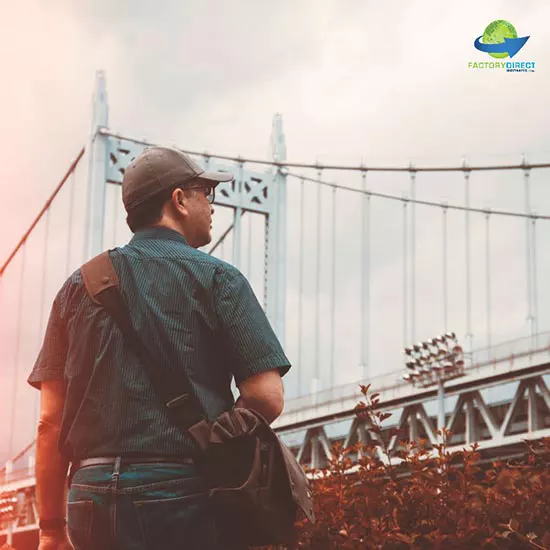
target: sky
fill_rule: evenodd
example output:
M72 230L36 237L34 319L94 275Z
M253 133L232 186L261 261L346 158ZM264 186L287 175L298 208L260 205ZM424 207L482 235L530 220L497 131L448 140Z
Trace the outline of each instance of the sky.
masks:
M268 159L272 116L283 114L288 161L380 166L458 165L465 157L472 165L520 162L524 152L528 161L550 161L549 59L550 35L547 31L550 8L547 0L444 3L433 0L372 0L232 1L97 1L31 0L25 3L4 3L0 9L0 48L4 51L0 103L4 157L0 169L0 262L11 252L88 138L91 127L91 100L96 70L105 70L109 102L109 128L121 134L193 150ZM336 384L354 381L360 374L357 299L362 275L358 261L361 203L355 194L338 193L336 259L331 254L330 190L323 191L320 249L317 238L315 186L305 188L306 206L300 209L298 180L289 177L288 319L286 344L294 362L302 356L302 391L308 390L318 362L327 389L330 366L330 326L323 322L319 352L312 349L318 317L329 318L331 268L335 265L337 296L335 327ZM371 200L371 374L380 374L398 369L405 330L412 339L411 326L403 327L403 204ZM491 221L492 343L528 334L525 309L525 221L508 218ZM4 333L0 396L2 418L13 417L14 387L18 449L30 438L35 394L24 386L50 305L33 303L30 289L15 383L13 363L14 341ZM417 312L414 338L425 339L442 330L441 259L442 210L416 209ZM473 42L493 19L509 20L521 36L531 36L516 60L537 62L535 73L513 73L468 68L468 62L491 59L473 48ZM464 337L464 214L448 211L448 325ZM472 202L477 207L523 211L523 178L517 172L472 175ZM485 246L486 228L483 216L472 216L473 321L476 343L486 344ZM463 204L462 175L418 175L417 198ZM29 255L25 283L32 290L44 285L52 297L60 280L55 267L64 262L63 254L50 261L53 276L44 284L37 255ZM368 176L371 189L400 196L411 194L408 175L373 174ZM4 324L13 328L17 321L15 265L0 289ZM533 210L548 215L547 172L539 171L531 176ZM537 222L539 280L543 281L548 267L543 248L550 235L546 221ZM59 207L49 234L50 255L64 232L67 210ZM324 179L358 187L359 175L324 171ZM541 283L538 298L541 330L550 328L543 306L550 297ZM253 222L254 262L261 264L261 225ZM296 236L302 216L305 220L305 251L298 248ZM85 217L86 195L76 195L77 221ZM298 285L300 257L304 264L305 288ZM261 272L254 267L253 283L260 294ZM2 423L0 441L9 439L7 423ZM316 301L316 274L320 269L319 306ZM303 313L301 328L296 325L300 299ZM289 383L297 384L297 368Z

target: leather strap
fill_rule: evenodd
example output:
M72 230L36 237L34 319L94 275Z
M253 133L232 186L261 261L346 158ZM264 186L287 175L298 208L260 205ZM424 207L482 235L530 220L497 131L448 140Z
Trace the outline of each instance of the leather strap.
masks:
M100 305L101 303L98 296L101 292L110 288L119 286L119 280L109 256L108 251L106 251L90 260L81 267L81 274L87 291L90 297L95 304Z

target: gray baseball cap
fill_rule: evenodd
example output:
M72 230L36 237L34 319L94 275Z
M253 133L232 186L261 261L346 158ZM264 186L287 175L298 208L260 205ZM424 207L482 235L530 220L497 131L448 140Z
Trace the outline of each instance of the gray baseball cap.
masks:
M218 183L231 181L235 178L230 172L206 172L186 154L176 149L165 147L149 147L132 161L125 171L122 184L122 196L124 205L127 212L141 205L162 191L167 191L178 186L184 187L194 181L204 182L215 187Z

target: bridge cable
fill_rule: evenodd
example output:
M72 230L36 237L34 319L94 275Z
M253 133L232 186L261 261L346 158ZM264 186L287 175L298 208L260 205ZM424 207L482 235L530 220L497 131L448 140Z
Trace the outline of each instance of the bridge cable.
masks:
M302 395L302 383L303 357L302 335L303 331L303 298L304 276L304 229L305 207L304 184L304 180L300 179L300 210L301 208L300 225L299 254L299 278L298 301L298 367L297 371L298 381L298 396Z
M44 251L42 265L42 276L40 296L39 331L39 336L43 338L44 330L45 304L46 285L48 269L47 271L47 264L49 244L49 239L51 215L51 206L46 212L44 242ZM35 424L37 426L39 417L40 392L35 392L34 409L34 420Z
M73 171L71 178L70 189L69 206L68 233L66 255L65 273L67 278L70 274L71 267L70 263L70 259L72 247L72 240L73 232L72 228L73 222L73 215L75 206L74 203L75 194L76 182L75 172Z
M18 382L18 368L20 351L21 331L23 296L23 285L26 262L26 255L27 247L25 242L22 251L22 255L20 277L20 282L18 300L16 331L16 346L14 362L14 367L12 391L12 399L10 425L9 450L9 456L13 455L13 451L15 442L15 426Z
M410 178L411 216L411 301L411 331L412 343L416 341L416 207L416 174L411 163Z
M537 247L536 218L532 218L532 233L533 251L532 255L533 261L533 321L534 327L535 339L537 339L538 333L538 292L537 259ZM539 341L535 341L535 345L537 345Z
M485 216L486 225L485 230L485 241L486 249L485 253L486 257L486 300L487 344L487 348L491 350L491 335L492 331L491 314L491 307L492 303L491 298L491 267L490 244L490 218L491 214L488 210Z
M267 166L274 166L280 169L289 168L318 169L319 163L281 162L231 156L191 150L181 148L174 145L173 147L189 155L201 157L206 157L238 163L243 162L249 164L255 164ZM525 164L510 164L508 165L490 165L470 166L466 168L464 166L442 167L415 167L415 172L462 172L466 170L471 171L486 171L517 170L524 169ZM340 165L323 165L324 170L356 171L361 172L365 171L380 172L410 172L410 166L406 167L388 167ZM118 140L122 140L146 146L157 146L158 144L147 140L130 138L101 127L98 131L101 135L111 137ZM538 168L550 168L550 163L533 163L528 166L533 169Z
M404 199L403 202L403 343L402 348L407 347L410 343L408 339L408 199Z
M331 272L330 310L331 328L330 353L330 387L334 386L335 354L335 309L336 275L336 189L332 188L332 195L331 224L332 228L331 249L331 257L332 261Z
M79 153L54 191L45 203L43 207L37 216L7 259L0 268L0 277L3 276L4 272L15 256L24 244L35 227L45 213L74 170L84 154L85 148L82 148Z
M448 252L447 209L446 207L442 209L442 267L443 289L443 322L444 332L449 331L448 322Z
M470 214L471 210L470 203L470 171L464 171L464 177L465 231L465 248L466 292L466 331L465 340L467 352L471 352L473 348L472 317L471 281L471 263ZM462 166L466 167L466 161L464 158Z
M322 190L320 186L317 190L317 207L316 230L317 234L316 261L315 286L315 340L314 356L315 378L315 391L319 391L319 387L321 378L320 357L320 325L321 321L320 308L320 282L321 260L321 236L322 226L321 222L322 202ZM322 168L318 168L317 174L320 181L322 178Z
M340 184L324 181L299 174L290 173L286 175L299 179L302 178L307 181L330 187L375 197L402 202L404 199L398 196L368 190L366 191L352 187ZM468 208L464 206L428 201L410 198L406 200L410 203L433 207L444 208L451 210L475 212L485 214L490 210L486 208ZM534 213L527 214L518 212L490 209L491 215L497 215L530 219L535 218L539 220L550 220L550 215L541 215ZM415 167L414 171L419 171Z
M531 239L530 235L531 229L531 225L527 216L525 220L526 272L526 280L527 302L528 309L527 318L532 338L534 335L532 292L532 272L531 249ZM528 168L524 168L524 190L525 214L528 216L531 212L530 181L530 172ZM525 155L522 160L525 162Z

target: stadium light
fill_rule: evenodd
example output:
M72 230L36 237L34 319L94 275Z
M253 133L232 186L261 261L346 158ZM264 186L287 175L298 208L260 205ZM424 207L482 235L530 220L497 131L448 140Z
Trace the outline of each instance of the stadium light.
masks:
M445 334L439 335L409 347L405 348L406 364L407 369L401 378L414 386L427 387L438 385L438 430L442 430L445 425L444 383L449 380L466 375L464 371L465 366L463 349L458 343L455 332L446 332Z

